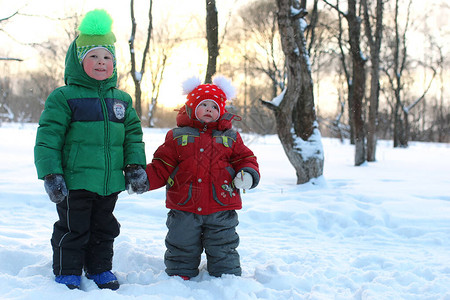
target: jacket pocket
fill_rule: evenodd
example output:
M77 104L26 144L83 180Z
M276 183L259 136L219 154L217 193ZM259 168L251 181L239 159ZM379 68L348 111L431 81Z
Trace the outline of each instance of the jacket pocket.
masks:
M184 206L192 197L192 181L189 185L189 188L187 194L187 198L183 200L178 203L177 204L177 205Z
M216 189L213 183L212 185L212 194L213 198L216 202L222 206L226 206L228 205L219 200ZM222 185L222 189L229 193L231 198L233 191L233 187L232 189L231 185L224 185L226 184ZM224 199L227 199L225 196ZM224 193L223 191L222 193Z
M213 178L211 185L212 194L212 198L213 198L215 202L224 207L229 205L235 202L235 198L239 192L235 188L233 184L233 179L235 175L234 169L230 166L219 166L215 172L215 178Z
M73 171L75 167L75 163L78 155L79 148L79 144L77 143L71 145L69 151L67 158L65 162L66 164L65 168L69 171Z
M179 172L180 169L178 165L174 170L169 176L167 180L166 187L167 199L173 204L181 206L185 205L192 199L193 189L192 174L188 172Z

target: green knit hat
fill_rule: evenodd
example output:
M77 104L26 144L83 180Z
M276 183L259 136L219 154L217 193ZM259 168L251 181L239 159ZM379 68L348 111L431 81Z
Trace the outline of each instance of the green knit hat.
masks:
M104 10L96 9L87 13L83 19L78 29L80 33L76 41L78 59L81 64L87 53L92 49L101 47L107 49L114 56L114 66L116 61L115 54L115 48L114 44L116 40L114 33L111 30L113 21L110 15Z

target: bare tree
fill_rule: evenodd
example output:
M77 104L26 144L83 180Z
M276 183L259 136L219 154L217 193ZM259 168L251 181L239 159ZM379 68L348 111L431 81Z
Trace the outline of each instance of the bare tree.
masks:
M151 36L152 32L152 7L153 1L149 0L149 9L148 14L149 22L147 32L147 37L144 49L142 55L143 55L142 59L141 68L139 72L137 71L136 60L136 50L134 46L134 41L135 43L137 25L134 12L134 0L130 0L130 5L132 28L131 35L129 41L129 45L131 60L131 71L130 71L133 81L135 85L135 107L137 114L141 119L142 115L141 98L142 95L141 82L145 71L146 59L147 54L149 53Z
M437 101L436 107L438 108L435 114L436 115L435 120L437 120L437 142L445 142L446 137L448 143L450 128L450 115L448 107L446 108L444 104L444 97L445 85L446 87L444 76L445 62L445 58L442 50L442 46L437 46L439 55L438 66L439 64L439 86L440 84L439 93L439 97ZM446 113L446 109L447 111L447 116Z
M242 53L249 71L254 74L263 74L270 82L271 93L270 97L275 98L284 87L285 82L284 60L279 58L282 50L277 48L277 43L279 39L277 28L277 7L273 0L258 0L250 3L242 7L239 13L243 26L244 36L243 43L249 42L251 45L246 44L242 49L246 52Z
M241 97L233 101L235 112L243 117L241 122L235 124L246 132L250 131L262 134L273 134L275 130L275 122L273 113L265 107L259 104L260 99L273 99L285 88L285 79L284 56L280 45L277 24L277 6L273 0L254 0L240 7L233 22L230 48L237 63L231 66L233 77L243 76L243 88L241 88Z
M5 23L11 19L15 16L19 14L19 9L8 16L0 18L0 25L4 24ZM6 57L1 57L0 55L0 60L5 61L22 61L24 60L20 58ZM0 27L0 32L2 32L6 33L2 27Z
M407 34L409 29L412 0L408 1L408 7L406 11L406 18L403 32L400 28L399 7L399 0L395 0L395 5L394 27L395 35L395 39L392 46L392 50L393 64L382 69L387 76L392 90L393 90L395 104L393 112L394 114L394 147L408 147L408 143L410 139L410 122L409 117L412 109L416 107L419 103L424 101L426 95L429 91L432 83L438 72L434 66L419 61L417 64L431 70L432 74L421 95L417 97L406 97L404 91L406 74L413 60L409 57L407 45ZM425 113L422 117L424 119Z
M149 59L151 83L152 87L150 101L148 104L148 123L150 127L155 127L154 120L158 107L158 102L161 85L164 79L164 74L172 51L181 40L180 38L171 38L171 30L167 22L164 21L153 29L150 52Z
M371 67L370 71L371 77L370 83L369 110L368 124L367 143L367 161L376 161L377 130L378 118L379 94L380 85L379 83L380 71L379 73L380 65L380 56L382 36L383 26L383 5L385 0L377 0L376 5L376 12L374 18L369 14L370 10L368 5L367 0L362 0L363 9L364 13L365 33L370 50L370 57ZM375 25L375 32L373 35L371 20L374 19Z
M356 167L366 162L365 134L364 127L364 119L363 102L365 94L365 88L366 80L365 67L366 59L361 49L361 19L357 11L357 0L347 0L348 10L347 14L340 10L338 5L333 5L325 0L323 1L326 3L337 10L336 11L346 19L348 24L348 32L352 66L352 73L351 80L348 81L349 87L349 102L351 106L351 112L353 120L355 145L355 159L354 163Z
M65 34L52 38L40 43L28 43L19 41L13 39L15 43L26 46L33 49L37 55L37 60L39 67L37 70L26 69L21 76L17 76L11 79L11 85L15 87L8 92L7 105L10 111L11 121L28 122L37 122L44 106L46 98L56 88L64 84L64 62L69 44L76 38L79 16L75 15L60 17L50 17L39 15L21 14L21 16L43 18L51 20L60 28L64 29ZM12 91L16 92L13 95Z
M360 46L361 32L361 18L357 15L356 4L357 0L348 0L348 11L346 18L349 25L349 39L352 61L352 81L350 94L352 99L352 109L355 134L355 165L358 166L362 164L366 161L365 136L364 127L363 104L365 93L366 76L365 69L365 65L366 59L363 54Z
M305 183L322 175L324 161L322 144L315 113L312 80L309 59L304 32L306 25L304 17L307 13L305 0L300 3L298 0L277 0L278 14L278 24L283 51L285 55L287 72L287 86L283 93L270 102L263 102L274 111L277 125L277 131L284 150L289 160L295 169L297 177L297 184Z
M404 31L400 33L399 22L399 0L395 0L394 19L394 36L395 38L392 44L392 56L393 60L392 65L385 66L382 70L387 76L392 90L394 94L394 134L393 138L394 142L394 147L407 147L408 143L408 137L406 136L407 130L406 131L407 124L402 122L402 92L404 84L402 81L407 65L407 53L406 34L408 30L412 0L409 0L408 6L406 12L406 19Z
M216 0L206 0L206 31L208 50L208 60L206 74L205 79L205 83L212 83L212 76L216 73L216 69L217 57L219 56L218 33L218 18L216 4Z
M0 78L0 126L2 121L10 121L14 120L14 114L10 106L9 100L12 89L11 82L9 78Z
M355 144L354 123L354 115L352 112L353 104L353 100L351 92L352 80L352 75L346 59L346 55L343 34L344 36L343 19L342 14L338 13L339 25L338 41L340 52L340 58L343 71L345 75L347 87L347 98L348 112L350 132L350 141L353 146ZM337 1L337 9L339 12L339 1Z
M336 1L336 5L331 4L326 0L324 0L324 4L325 3L337 12L338 23L337 24L337 32L335 35L337 42L338 53L338 57L340 61L340 65L337 72L344 75L346 85L347 85L346 101L343 102L347 102L349 133L350 142L353 146L355 144L354 115L352 112L353 110L353 100L351 91L352 89L352 75L349 64L348 53L350 51L347 44L348 40L344 27L343 20L347 15L341 11L340 6L340 1L338 0ZM339 94L341 98L341 90L339 90Z

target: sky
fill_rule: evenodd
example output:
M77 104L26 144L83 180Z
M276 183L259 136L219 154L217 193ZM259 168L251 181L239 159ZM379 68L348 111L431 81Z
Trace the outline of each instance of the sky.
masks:
M164 205L165 192L163 188L139 195L122 192L116 205L115 216L121 224L121 233L114 243L113 271L122 285L118 291L99 290L94 283L83 276L80 290L70 290L54 281L50 240L53 225L57 217L55 206L49 199L35 171L33 153L37 124L0 124L0 294L2 300L116 299L175 300L252 300L259 299L282 300L386 300L450 300L450 144L411 142L408 148L392 148L392 141L378 141L377 161L354 167L354 148L347 140L343 143L336 139L322 138L325 156L324 175L306 184L296 185L295 171L289 163L276 135L259 136L243 134L246 145L255 153L260 166L261 180L257 187L243 194L243 207L238 213L240 222L237 228L240 239L239 251L243 273L241 277L226 275L220 278L211 277L206 270L206 259L203 254L199 276L187 281L165 275L163 258L165 250L164 240L167 230L165 224L168 210ZM148 160L163 141L167 130L144 128L144 138Z

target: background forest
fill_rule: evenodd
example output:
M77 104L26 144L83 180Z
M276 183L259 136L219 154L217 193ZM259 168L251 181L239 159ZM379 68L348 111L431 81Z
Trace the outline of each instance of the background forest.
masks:
M93 8L106 8L114 18L113 29L117 35L119 88L128 91L136 100L136 105L145 127L171 127L175 125L175 114L173 110L185 103L178 87L184 79L193 75L205 76L208 60L206 9L205 2L184 6L178 1L136 1L124 2L121 7L102 6L102 1L81 2L77 4L55 4L52 10L42 10L45 1L0 1L0 122L37 122L48 94L58 86L63 85L64 59L68 45L76 37L78 24L85 12ZM356 15L360 21L360 44L365 83L362 114L366 132L375 130L378 139L394 139L394 146L407 146L409 140L442 142L450 142L450 109L449 92L445 85L449 80L449 5L444 1L395 0L375 1L357 0ZM228 110L243 116L243 121L234 124L244 132L271 134L276 132L275 115L261 101L270 101L284 90L286 83L285 57L282 52L277 20L277 5L275 0L223 1L217 0L218 24L218 51L216 72L230 77L240 92ZM352 67L349 24L346 20L349 1L329 0L307 1L308 15L302 16L307 24L305 32L306 45L309 55L316 111L322 136L345 138L353 138L349 89L353 78L347 74ZM379 75L378 86L374 93L372 77L376 65ZM370 112L371 96L377 98L375 114ZM377 2L383 2L383 12L380 17ZM370 118L375 118L376 129L370 128ZM382 26L381 35L377 37L377 26ZM379 53L374 52L379 38ZM374 62L373 57L379 57L379 63Z

